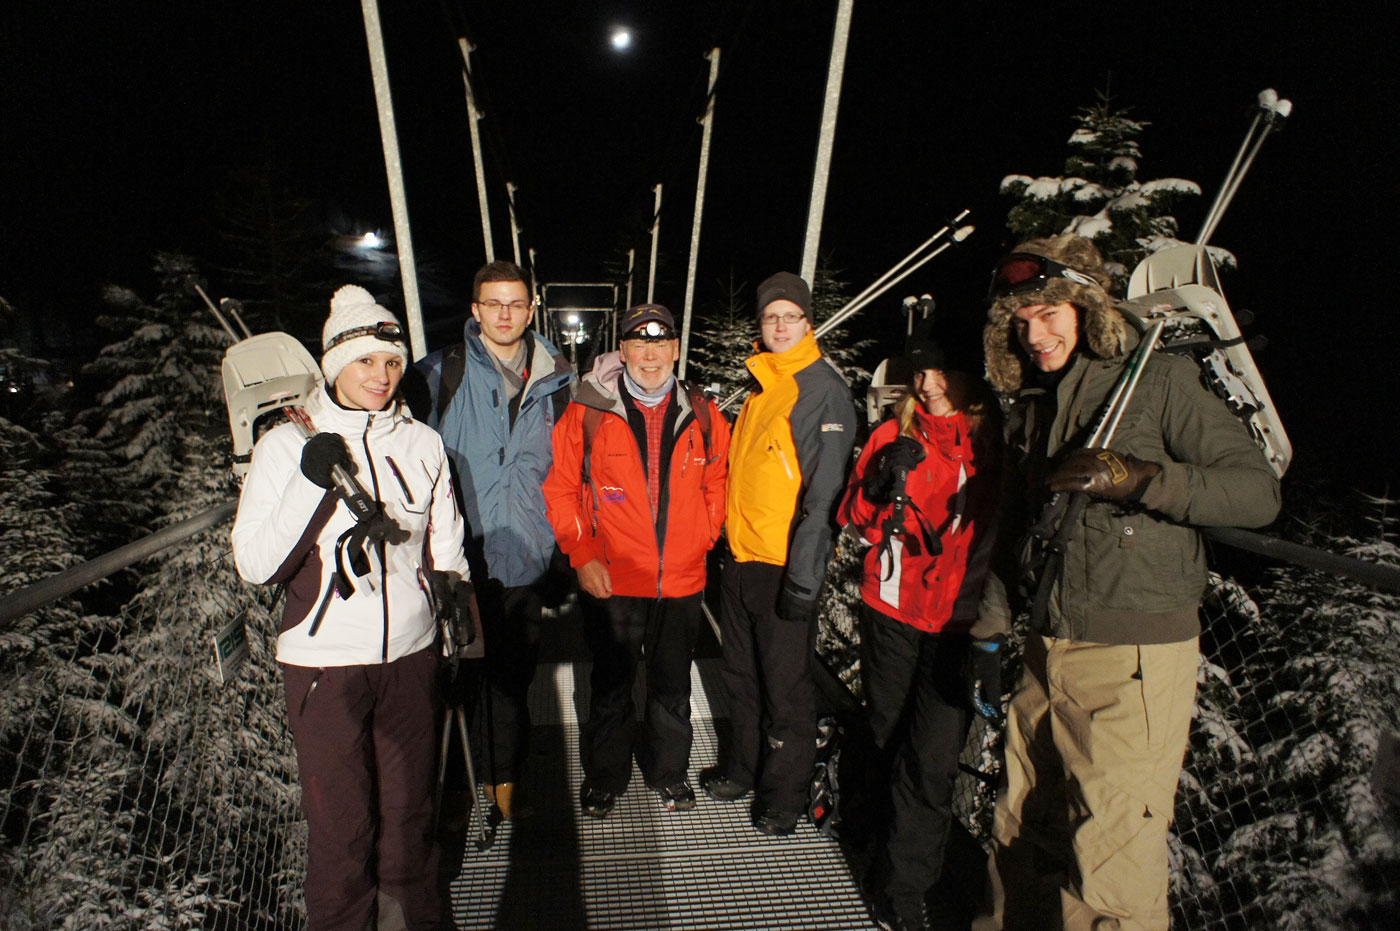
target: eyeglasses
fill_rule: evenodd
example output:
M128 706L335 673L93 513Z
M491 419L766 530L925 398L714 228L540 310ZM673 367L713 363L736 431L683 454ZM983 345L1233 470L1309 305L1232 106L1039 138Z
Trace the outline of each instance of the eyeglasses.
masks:
M805 318L805 315L797 312L790 312L782 314L766 314L759 319L762 326L775 326L780 322L789 326L794 325Z
M532 306L530 301L517 300L508 302L503 302L493 299L477 302L476 303L494 313L506 308L519 314Z
M400 325L390 321L380 323L353 328L342 332L333 337L324 347L324 351L328 351L338 345L362 336L372 336L379 340L391 343L403 343L403 331Z
M1009 254L999 261L994 269L988 295L989 303L1001 297L1045 289L1051 278L1060 277L1085 285L1100 285L1095 279L1064 264L1036 254L1019 252Z

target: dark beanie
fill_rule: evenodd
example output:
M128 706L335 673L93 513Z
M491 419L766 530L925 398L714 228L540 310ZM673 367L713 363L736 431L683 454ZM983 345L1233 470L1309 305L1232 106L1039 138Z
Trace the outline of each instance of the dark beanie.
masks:
M758 298L756 316L761 320L768 305L779 300L787 300L797 305L810 323L811 319L811 292L807 283L801 277L789 272L778 272L762 282L757 289Z

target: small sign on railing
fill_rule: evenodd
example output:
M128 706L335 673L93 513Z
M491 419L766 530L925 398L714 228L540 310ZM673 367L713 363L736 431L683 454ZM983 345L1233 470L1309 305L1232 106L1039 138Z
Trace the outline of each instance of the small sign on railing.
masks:
M214 649L216 662L221 684L226 684L233 679L249 657L249 653L244 612L241 612L214 634Z

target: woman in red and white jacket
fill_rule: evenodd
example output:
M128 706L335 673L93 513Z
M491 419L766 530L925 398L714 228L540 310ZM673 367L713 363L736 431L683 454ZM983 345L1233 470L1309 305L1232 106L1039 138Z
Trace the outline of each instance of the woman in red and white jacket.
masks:
M999 661L995 646L970 637L989 554L999 487L1000 433L995 399L979 379L950 367L946 354L923 333L912 340L907 357L912 390L895 405L895 416L874 429L853 472L838 518L848 534L868 544L862 581L861 646L862 676L869 720L879 752L868 787L890 786L890 797L873 802L880 816L889 817L887 841L875 868L875 916L881 927L921 927L925 893L938 879L950 821L953 781L974 708L969 700L968 662L990 646L991 667ZM984 680L992 703L1000 703L1000 684Z
M380 901L397 900L409 929L437 929L442 918L431 802L438 708L436 623L429 597L454 599L462 609L471 598L463 546L464 523L454 500L446 454L438 434L412 417L396 393L408 356L399 322L362 288L347 285L335 293L323 332L323 383L305 405L318 433L306 442L289 422L267 432L255 446L232 534L235 562L242 578L258 584L286 583L287 596L277 648L302 785L302 804L309 828L305 892L309 929L372 928ZM378 533L362 546L353 540L336 547L357 522L330 477L337 464L353 475L379 506ZM350 550L360 549L369 561L366 575L352 571Z

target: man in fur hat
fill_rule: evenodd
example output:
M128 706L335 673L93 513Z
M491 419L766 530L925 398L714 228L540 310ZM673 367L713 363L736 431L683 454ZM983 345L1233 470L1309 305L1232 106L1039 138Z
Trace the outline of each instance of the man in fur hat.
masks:
M1198 656L1198 603L1206 584L1206 565L1197 526L1264 526L1277 515L1279 483L1242 422L1202 384L1198 366L1181 356L1152 355L1108 450L1083 447L1140 337L1106 292L1102 258L1089 240L1066 234L1023 243L996 266L984 339L989 379L1012 402L1006 432L1013 475L1002 532L1003 566L988 580L975 634L986 637L1007 629L1016 611L1030 603L1032 622L1026 641L1022 682L1012 698L1006 730L1006 780L997 805L990 870L991 910L977 920L979 929L1169 929L1167 829L1191 720ZM1055 491L1089 498L1071 527L1062 560L1045 558L1043 545L1025 541L1028 527ZM1049 586L1038 585L1042 573L1054 573Z

